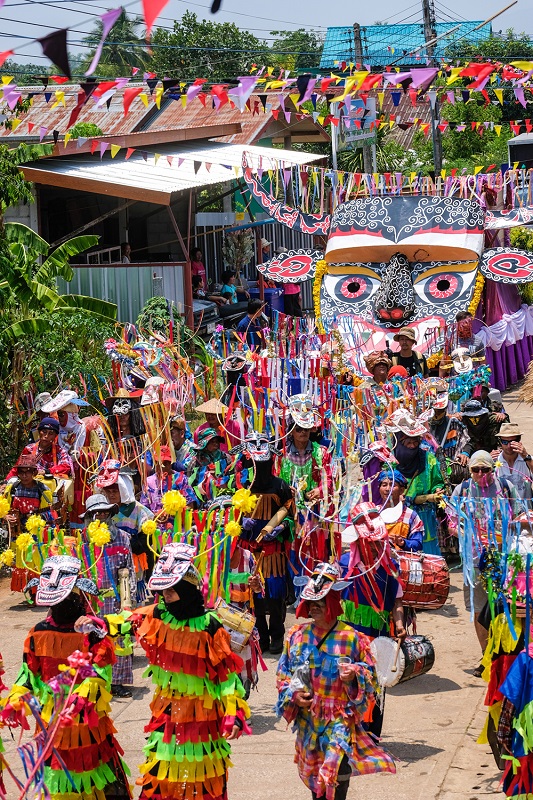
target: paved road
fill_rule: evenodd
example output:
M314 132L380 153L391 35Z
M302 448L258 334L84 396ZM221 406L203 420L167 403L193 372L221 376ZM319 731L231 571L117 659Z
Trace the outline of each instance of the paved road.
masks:
M419 615L418 632L432 637L436 654L436 663L431 673L389 690L386 702L383 742L399 762L397 774L360 777L352 781L349 798L371 797L375 800L432 800L480 800L490 794L499 794L499 775L488 747L477 745L476 739L484 723L484 683L471 675L479 660L477 640L463 605L461 573L457 570L452 573L452 586L448 602L440 612L424 612ZM229 790L230 800L309 800L309 794L298 778L293 760L293 736L284 722L277 721L272 711L275 700L275 658L267 655L268 671L262 675L258 691L251 698L254 734L235 743ZM147 681L141 677L146 663L137 650L134 669L136 686L132 700L113 701L113 715L133 776L142 760L143 726L149 717L148 703L152 692ZM15 677L20 661L23 641L28 629L43 616L42 610L29 608L19 602L19 596L11 594L6 580L0 582L0 642L7 670L7 683ZM515 393L506 397L506 407L513 420L524 426L526 447L533 453L533 430L528 406L518 406ZM11 763L15 764L14 744L7 740L8 734L2 734ZM10 800L17 797L11 785Z

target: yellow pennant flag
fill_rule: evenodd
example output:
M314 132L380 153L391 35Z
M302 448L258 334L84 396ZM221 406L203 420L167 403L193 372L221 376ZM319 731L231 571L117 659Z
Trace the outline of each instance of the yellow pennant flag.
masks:
M163 92L164 91L163 86L157 86L155 90L155 103L157 108L160 109L161 99Z
M509 62L511 65L526 72L533 70L533 61L525 61L517 60Z
M330 77L335 80L336 84L337 83L342 79L342 77L334 74L335 73L330 73Z
M160 160L161 154L157 153L156 153L154 155L154 165L157 165L159 158Z
M139 96L145 107L149 107L148 106L149 103L147 94L144 92L142 92Z
M295 93L296 94L290 94L289 96L290 98L293 102L296 108L298 108L299 104L299 94Z
M499 125L495 124L494 127L494 129L498 137L501 135L502 125Z
M411 172L410 175L410 179L409 179L412 184L412 182L416 176L416 172Z
M385 96L385 92L378 92L378 95L380 110L384 107L383 106Z
M10 83L13 80L13 76L2 76L2 84L6 85Z
M391 129L392 129L395 123L395 121L393 120L389 120L389 124Z
M181 96L181 100L182 106L184 109L187 107L187 96L186 94L182 94Z
M323 125L324 124L325 116L320 116L316 119L318 119L319 124Z
M444 169L441 170L441 175L442 179L445 179L446 177L446 170Z
M502 106L503 104L503 90L501 89L494 89L494 92L498 99L498 100Z
M459 78L459 74L463 69L463 67L455 67L451 69L450 74L446 81L447 85L450 85L454 83Z
M475 166L474 169L474 175L476 175L480 172L481 172L483 168L482 164L481 166Z
M65 107L66 107L65 98L65 92L59 89L55 91L55 94L56 100L54 103L51 107L52 109L56 107L61 104Z
M110 148L111 156L113 159L115 157L120 150L121 148L120 146L115 144L111 144Z
M21 124L22 120L18 119L13 119L11 122L11 131L14 132L15 132L19 125Z
M70 132L66 132L64 138L64 147L66 147L67 146L70 139L71 139L72 135Z

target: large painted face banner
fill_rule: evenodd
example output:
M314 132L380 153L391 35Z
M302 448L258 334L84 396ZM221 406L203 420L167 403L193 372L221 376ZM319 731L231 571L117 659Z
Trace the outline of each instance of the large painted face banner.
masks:
M473 297L479 268L486 279L508 283L520 283L533 281L533 259L530 253L510 248L495 248L483 252L485 230L522 225L533 218L533 208L527 207L500 212L483 209L478 201L436 196L404 196L363 198L340 204L331 215L310 215L291 208L270 195L246 168L245 177L253 196L273 217L292 229L310 233L323 232L328 234L325 252L297 250L281 254L259 268L264 275L279 283L297 283L314 277L320 284L319 292L321 321L326 330L337 327L356 333L374 349L382 348L400 327L407 325L416 329L418 349L425 350L455 319L457 312L467 309Z

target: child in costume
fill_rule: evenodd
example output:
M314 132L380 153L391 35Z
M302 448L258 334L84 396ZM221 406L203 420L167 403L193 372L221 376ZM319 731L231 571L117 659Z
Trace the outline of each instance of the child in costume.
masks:
M250 732L245 722L251 713L244 699L244 689L239 677L243 661L231 651L229 636L214 613L205 609L200 587L201 577L192 562L196 549L189 545L173 542L163 547L149 582L149 589L162 594L157 605L144 609L144 618L137 631L137 637L151 664L149 671L156 688L151 705L152 717L145 729L149 735L145 749L146 761L140 768L141 800L227 800L227 770L230 765L230 746L226 740L235 738L245 729Z
M294 626L289 632L278 667L277 682L279 697L276 709L278 714L294 724L296 735L296 761L301 779L312 793L313 800L324 797L328 800L346 800L351 775L385 771L396 772L391 756L378 746L363 728L363 717L373 702L376 689L375 670L368 639L338 617L342 614L339 593L346 585L336 564L318 563L302 592L296 617L312 617L313 621Z
M105 623L91 615L88 595L96 596L98 590L93 581L80 576L81 561L73 556L58 555L45 559L39 579L33 579L29 584L37 586L36 605L51 607L48 617L30 630L24 646L24 663L10 694L4 703L11 702L29 690L37 698L42 708L41 713L45 723L49 723L58 689L53 683L68 658L76 651L90 656L91 667L80 675L72 695L70 709L57 729L53 741L54 749L46 759L44 782L54 800L71 800L75 797L85 800L124 800L131 797L126 775L126 768L121 758L123 752L114 736L115 729L109 717L111 666L114 661L113 645L107 634Z

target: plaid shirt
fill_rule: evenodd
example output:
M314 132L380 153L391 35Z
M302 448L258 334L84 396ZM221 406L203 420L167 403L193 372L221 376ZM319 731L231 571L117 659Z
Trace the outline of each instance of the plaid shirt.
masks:
M289 631L278 666L277 685L279 697L275 712L289 721L293 721L296 734L296 760L301 779L310 790L321 797L325 791L327 800L333 800L337 774L342 758L347 755L353 774L366 774L384 771L395 772L395 766L391 756L378 746L363 728L362 718L372 702L377 687L374 662L370 649L370 640L347 623L338 620L335 626L324 639L311 623L298 624ZM313 698L310 708L299 708L293 701L294 690L291 686L291 679L297 667L308 664ZM348 656L358 667L357 676L351 684L341 682L337 661L340 656Z
M16 462L15 466L11 469L6 478L8 480L17 475L17 468L18 461L22 455L32 455L35 459L38 473L43 474L52 472L54 474L67 474L72 478L74 473L72 460L66 451L56 443L54 443L50 452L46 453L42 452L39 448L39 442L25 446ZM57 467L64 467L64 470L57 469Z
M188 505L196 502L197 498L189 484L187 477L184 472L177 472L170 475L164 474L160 476L156 474L149 476L146 482L144 490L141 496L141 503L155 513L159 512L162 507L162 501L163 495L171 489L180 491L186 500Z
M516 708L511 701L504 697L502 703L497 732L497 739L501 749L511 753L512 747L512 739L514 730L513 723L516 712Z

